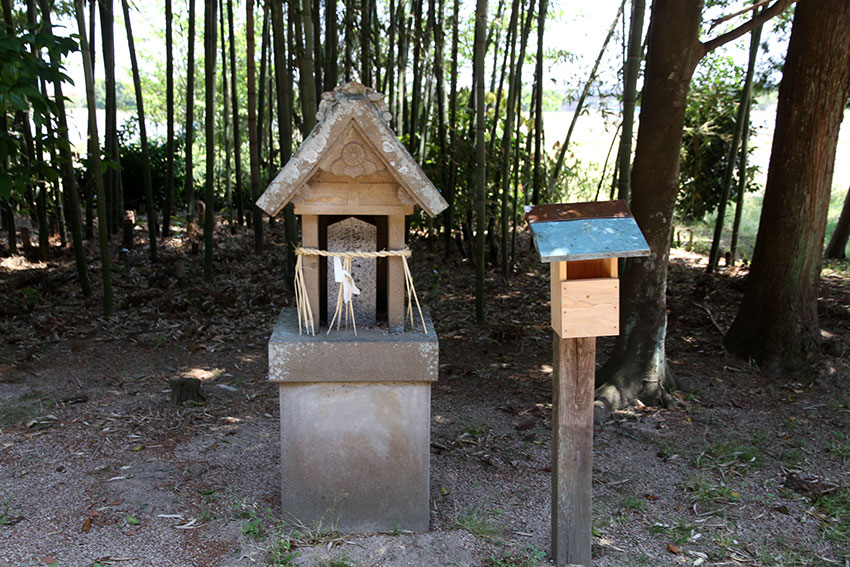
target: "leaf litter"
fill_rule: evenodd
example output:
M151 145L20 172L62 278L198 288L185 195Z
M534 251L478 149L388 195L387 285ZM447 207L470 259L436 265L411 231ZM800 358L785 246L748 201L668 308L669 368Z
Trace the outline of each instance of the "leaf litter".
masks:
M270 561L277 544L295 537L280 509L277 390L267 382L266 344L280 308L292 301L285 279L282 225L270 229L265 253L254 255L250 231L217 227L214 283L201 282L202 256L192 256L183 238L166 239L158 264L150 266L143 240L114 270L115 316L101 317L96 249L87 250L96 297L83 299L76 285L71 250L59 251L51 262L34 264L16 257L0 262L0 430L0 539L5 550L0 565L36 564L48 556L62 564L255 565ZM729 328L747 269L728 269L708 278L702 274L699 256L674 253L670 270L668 355L676 375L688 389L677 394L678 408L631 407L615 413L613 420L594 432L594 565L799 565L844 564L850 557L848 544L828 537L841 515L815 503L850 483L841 459L828 449L835 431L850 431L850 399L843 393L850 373L844 356L848 344L850 292L844 279L831 276L822 284L822 324L828 340L827 355L809 377L770 377L724 353L717 328ZM551 367L547 271L528 250L527 235L519 235L519 262L508 283L487 271L487 326L474 325L473 264L456 256L445 260L439 246L417 239L411 264L422 301L431 311L440 339L440 380L432 387L431 530L428 534L344 534L298 546L298 565L322 565L340 547L354 565L489 565L527 549L549 550ZM207 404L177 407L168 400L169 377L201 377ZM687 485L699 473L706 495L734 485L734 500L708 515ZM481 510L482 534L492 528L505 535L497 542L457 528L463 512ZM758 451L760 466L740 457L736 444ZM263 526L264 539L245 538L248 521ZM187 282L177 282L175 263L185 258ZM725 458L699 459L722 443ZM599 363L613 342L599 339Z

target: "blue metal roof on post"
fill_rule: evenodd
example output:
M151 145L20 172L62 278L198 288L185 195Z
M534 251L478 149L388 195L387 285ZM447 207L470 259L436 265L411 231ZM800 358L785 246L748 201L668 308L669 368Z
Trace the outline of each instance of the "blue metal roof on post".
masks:
M531 227L536 247L542 262L572 261L621 257L634 257L647 256L651 253L648 245L624 201L618 201L541 205L534 206L525 216Z

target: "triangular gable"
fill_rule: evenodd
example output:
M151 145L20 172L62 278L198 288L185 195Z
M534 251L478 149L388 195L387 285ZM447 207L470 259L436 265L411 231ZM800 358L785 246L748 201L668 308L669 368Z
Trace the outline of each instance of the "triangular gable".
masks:
M333 171L335 166L340 172L344 170L344 164L327 163L326 155L338 144L355 136L364 147L368 158L361 161L372 163L348 168L345 173L354 177L383 169L390 173L410 198L432 217L445 209L448 205L414 159L387 124L390 116L383 101L383 95L356 83L348 83L322 95L322 101L319 108L317 125L257 201L256 205L271 216L276 215L315 174L319 168Z

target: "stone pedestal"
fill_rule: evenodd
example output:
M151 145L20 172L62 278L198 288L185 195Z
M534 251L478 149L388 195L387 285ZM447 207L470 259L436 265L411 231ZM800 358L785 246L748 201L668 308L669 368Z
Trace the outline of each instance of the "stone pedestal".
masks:
M388 333L385 329L358 328L358 334L343 330L315 336L299 335L295 309L284 308L269 344L270 379L280 384L281 432L281 494L284 519L294 517L307 526L321 521L349 532L391 531L397 529L428 531L429 521L430 384L438 377L438 340L426 312L427 336L421 332Z

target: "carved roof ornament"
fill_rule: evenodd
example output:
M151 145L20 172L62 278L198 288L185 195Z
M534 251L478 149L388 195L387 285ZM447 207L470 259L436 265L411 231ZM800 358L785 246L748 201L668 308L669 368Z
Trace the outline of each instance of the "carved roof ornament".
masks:
M404 193L405 199L418 205L430 216L434 216L449 206L389 126L390 114L384 101L384 95L361 84L352 82L340 86L332 91L323 93L317 114L317 125L257 201L257 205L269 215L275 215L289 202L298 200L298 193L310 190L308 183L320 170L354 179L383 171L389 173L400 186L399 197Z

